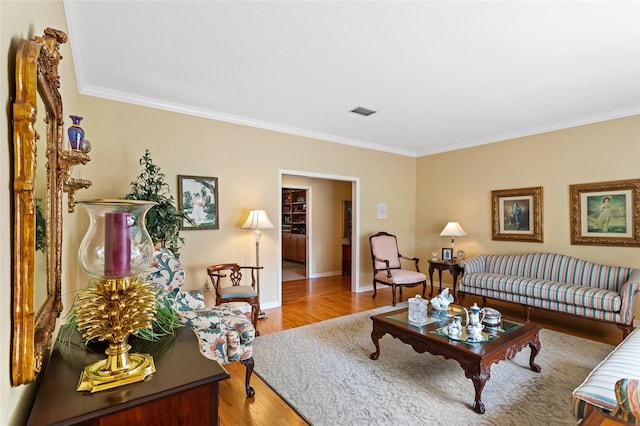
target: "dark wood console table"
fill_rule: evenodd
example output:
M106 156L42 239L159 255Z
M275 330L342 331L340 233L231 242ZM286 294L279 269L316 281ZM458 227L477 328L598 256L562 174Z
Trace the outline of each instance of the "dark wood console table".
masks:
M198 341L192 330L186 327L178 329L175 338L164 342L144 343L148 348L133 348L131 352L141 352L145 349L154 356L156 372L145 381L95 393L81 392L76 391L81 372L85 365L101 360L106 355L91 353L78 346L57 347L53 350L35 397L28 425L141 425L145 424L162 425L218 425L219 382L230 377L226 370L216 362L206 358L200 353Z
M439 281L439 294L442 290L442 270L448 270L453 278L453 289L452 296L456 299L456 289L458 276L462 274L462 269L456 260L429 260L429 274L431 289L430 297L433 296L433 292L434 288L433 283L433 274L434 270L438 269Z

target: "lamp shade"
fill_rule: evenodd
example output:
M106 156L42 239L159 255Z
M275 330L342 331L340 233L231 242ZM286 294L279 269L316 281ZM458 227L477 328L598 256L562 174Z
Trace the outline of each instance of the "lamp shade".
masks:
M260 209L251 210L247 219L241 227L243 229L253 229L257 230L264 229L273 229L274 225L273 224L268 217L265 211Z
M466 234L458 222L448 222L447 224L440 234L440 236L466 236Z

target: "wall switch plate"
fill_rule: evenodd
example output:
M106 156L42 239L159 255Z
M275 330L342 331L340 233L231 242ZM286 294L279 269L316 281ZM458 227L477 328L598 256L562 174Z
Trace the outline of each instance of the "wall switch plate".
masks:
M387 204L383 203L379 203L378 205L377 203L377 218L380 219L387 219Z

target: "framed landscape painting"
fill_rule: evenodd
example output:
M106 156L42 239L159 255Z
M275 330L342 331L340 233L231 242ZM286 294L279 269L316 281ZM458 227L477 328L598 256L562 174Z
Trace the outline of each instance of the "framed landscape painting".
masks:
M570 185L570 208L571 244L623 246L640 246L640 179Z
M524 188L492 191L492 240L498 240L536 242L543 242L542 215L542 187Z
M186 214L191 220L191 223L185 219L180 229L187 230L196 230L219 229L218 206L218 179L214 177L192 176L178 175L178 208Z

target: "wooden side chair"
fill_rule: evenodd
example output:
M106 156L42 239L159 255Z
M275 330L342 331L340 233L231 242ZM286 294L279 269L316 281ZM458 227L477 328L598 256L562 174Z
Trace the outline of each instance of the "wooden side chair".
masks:
M422 297L425 298L427 276L420 272L418 258L405 256L399 253L398 249L396 236L385 232L380 232L369 237L373 269L373 298L375 299L377 292L376 283L392 286L392 305L396 306L396 287L399 287L399 301L402 301L402 287L408 287L423 286ZM401 258L415 263L415 271L402 268Z
M224 263L207 267L207 272L215 289L216 301L216 305L232 302L243 302L248 303L251 307L251 314L250 318L256 331L256 336L259 336L257 325L260 309L259 295L256 289L256 278L258 270L263 269L263 267L251 266L240 266L236 263Z

